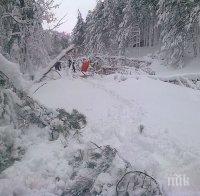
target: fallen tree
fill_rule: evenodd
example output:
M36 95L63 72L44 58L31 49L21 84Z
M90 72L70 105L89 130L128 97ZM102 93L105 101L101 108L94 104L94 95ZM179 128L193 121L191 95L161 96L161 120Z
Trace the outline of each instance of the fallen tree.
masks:
M196 90L200 90L200 74L198 73L188 73L186 74L180 74L168 76L149 76L150 78L155 79L161 80L161 81L170 83L186 87L191 88Z
M52 110L45 107L41 104L32 98L27 94L25 90L29 84L25 82L22 77L21 73L19 72L18 65L10 62L5 59L1 54L0 57L0 172L1 172L12 164L16 160L20 157L20 153L15 159L12 155L15 149L13 143L15 142L10 142L10 135L7 135L7 133L13 134L16 130L24 130L28 129L31 125L35 125L41 128L47 128L49 135L49 140L54 140L58 138L61 133L64 137L68 137L70 135L74 135L83 128L86 124L86 117L74 109L71 114L67 112L63 109ZM9 130L13 130L5 133L6 127Z
M113 73L129 74L133 72L134 73L148 75L155 75L155 73L151 68L151 62L149 61L144 60L135 58L129 58L125 56L119 56L99 55L92 55L90 56L83 56L76 59L78 65L79 64L83 61L84 57L85 58L90 60L91 64L91 68L90 72L95 74L106 75L115 74Z
M56 63L60 61L60 60L71 52L75 49L75 45L72 45L70 46L66 49L65 49L54 59L49 63L48 67L41 71L41 73L36 77L38 77L35 82L41 82L47 75L49 73L54 69Z

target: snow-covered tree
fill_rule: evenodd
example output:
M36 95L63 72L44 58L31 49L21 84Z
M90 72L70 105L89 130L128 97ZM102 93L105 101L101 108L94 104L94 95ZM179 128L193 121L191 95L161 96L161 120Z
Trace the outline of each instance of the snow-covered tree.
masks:
M191 43L193 43L194 54L197 55L197 45L199 45L198 40L199 34L199 30L198 32L199 26L198 21L199 11L194 11L199 5L199 1L187 0L160 0L159 5L159 24L161 24L162 32L163 51L167 59L169 64L172 64L178 66L182 66L184 63L187 56L187 52ZM196 12L195 15L190 13L193 13Z
M96 6L93 12L90 12L87 18L86 19L86 25L85 42L84 40L85 44L86 51L92 51L95 53L104 53L112 51L118 48L118 44L116 41L116 37L118 30L119 25L121 22L123 17L122 16L122 11L125 3L120 1L114 0L107 0L105 1L98 1Z
M188 28L190 28L192 43L193 50L194 56L195 57L199 55L200 53L200 3L197 2L199 1L195 1L196 3L196 5L193 5L190 16L190 22Z
M96 53L102 53L107 52L115 53L123 50L128 47L145 46L152 46L158 43L159 35L157 31L156 24L158 19L157 14L158 4L158 0L154 1L140 0L127 0L123 1L117 0L106 0L104 1L98 1L96 6L94 10L87 16L85 27L86 27L85 39L84 44L85 42L86 51L93 51Z
M18 0L16 1L12 0L7 1L2 1L0 5L0 13L1 31L0 35L3 54L11 60L20 64L20 69L23 73L27 73L31 76L39 67L47 65L49 61L49 57L47 52L43 40L44 36L44 31L42 25L43 21L51 22L55 20L54 16L51 11L55 7L52 0Z
M117 38L119 45L120 52L123 54L125 49L129 47L140 47L140 30L138 18L137 18L134 5L132 0L128 0L128 1L124 9L123 10L123 19L120 25L119 26L118 36Z
M36 2L38 5L38 9L39 7L41 11L40 12L40 18L44 21L49 24L55 22L56 22L57 18L55 16L55 12L53 11L59 7L59 4L57 4L53 1L55 0L37 0Z
M63 49L67 48L70 44L70 35L65 33L66 32L60 32L49 30L45 30L43 34L44 37L43 42L44 40L44 44L49 56L52 58L55 58Z
M91 43L93 39L91 36L93 35L94 28L92 28L93 26L94 21L92 17L93 15L94 14L90 11L89 11L87 16L86 18L85 25L85 29L84 44L83 42L84 47L84 51L86 52L88 51L90 46L89 43Z
M122 12L124 5L125 4L121 4L120 1L116 0L106 0L108 1L104 1L104 21L106 21L102 24L104 24L103 40L105 44L105 45L109 51L115 50L118 48L118 44L116 40L117 33L119 28L119 24L121 23L123 16L122 17Z
M78 9L78 14L77 23L74 29L73 28L72 37L72 43L79 47L80 51L84 48L83 43L84 43L85 29L85 23L82 16L81 12Z
M73 39L82 40L78 41L86 53L110 53L115 54L119 52L123 54L126 48L135 47L145 47L162 46L162 50L165 58L167 59L169 64L179 65L183 64L185 59L189 53L193 53L196 57L200 51L200 24L199 26L200 5L199 0L126 0L122 1L118 0L105 0L103 1L99 0L94 10L89 12L85 22L85 24L80 16L76 27L73 34L76 32L77 36L73 36Z
M141 31L141 46L152 46L156 45L158 40L159 34L158 30L156 27L156 26L158 19L157 14L158 4L158 0L141 0L137 1L135 0L134 4L136 5L135 10L138 11L138 15L137 18L138 18Z
M93 12L89 12L89 13L86 19L85 30L85 38L84 42L85 50L86 54L87 52L91 53L91 52L95 53L103 50L101 49L104 48L105 48L104 45L101 40L102 40L102 35L104 31L104 9L104 4L102 1L98 1L96 6Z

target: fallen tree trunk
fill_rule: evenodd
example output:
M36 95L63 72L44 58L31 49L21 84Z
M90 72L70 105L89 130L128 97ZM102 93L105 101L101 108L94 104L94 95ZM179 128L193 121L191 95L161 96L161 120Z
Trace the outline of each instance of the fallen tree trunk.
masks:
M168 76L149 76L149 77L154 79L158 79L165 82L168 82L181 79L182 78L186 78L190 80L200 80L200 73L187 73L185 74L180 74Z
M61 60L64 56L68 54L75 49L75 45L72 45L68 47L69 48L63 50L56 58L52 60L47 68L45 68L36 80L36 84L38 82L40 82L45 78L47 74L51 72L57 62Z
M139 72L145 74L151 75L155 75L155 73L151 68L151 62L149 61L141 60L143 59L130 58L123 56L115 56L95 55L89 57L90 61L92 62L92 66L93 70L92 71L98 74L107 74L105 75L116 73L130 73L131 70L137 73ZM83 56L77 59L80 63L81 62L83 58L88 58Z
M174 84L181 86L190 88L200 90L200 83L199 85L200 79L200 74L198 73L189 73L187 74L183 74L168 76L149 76L150 78L163 81L164 82L166 82Z

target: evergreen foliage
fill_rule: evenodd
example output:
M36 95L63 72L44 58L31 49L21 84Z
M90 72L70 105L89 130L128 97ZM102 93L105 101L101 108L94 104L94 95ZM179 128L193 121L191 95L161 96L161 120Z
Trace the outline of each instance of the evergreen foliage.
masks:
M161 46L165 58L169 64L174 65L178 67L182 66L189 55L195 57L200 54L200 27L199 23L200 9L200 4L199 0L139 0L127 0L123 1L115 0L109 0L101 1L99 0L94 10L89 12L85 22L80 17L80 12L79 14L78 21L72 35L82 42L76 42L77 46L82 48L88 54L100 53L105 54L109 53L114 54L119 53L124 55L127 49L135 47L146 47Z
M83 19L80 11L78 11L78 14L77 23L73 31L72 42L72 43L81 47L83 47L84 38L85 34L85 23Z

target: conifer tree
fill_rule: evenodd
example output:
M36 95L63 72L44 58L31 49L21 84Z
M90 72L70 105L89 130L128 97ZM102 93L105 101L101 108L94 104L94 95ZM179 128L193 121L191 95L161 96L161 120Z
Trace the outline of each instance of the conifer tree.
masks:
M118 40L120 52L124 53L125 48L132 47L140 46L140 31L139 22L137 17L136 14L133 0L128 0L128 1L122 13L123 17L123 19L120 25L119 26L118 37L117 41Z
M82 16L81 12L78 9L78 14L77 23L74 29L73 28L72 37L72 43L79 47L80 50L83 50L84 47L83 42L84 44L85 34L85 23Z
M162 35L163 51L167 59L169 64L172 64L178 66L182 66L184 63L187 56L187 52L194 36L194 28L193 30L195 23L198 27L199 26L197 23L196 16L193 18L191 14L193 9L197 6L198 1L188 0L178 0L180 1L172 0L160 0L159 5L159 16L160 22L159 20L162 30ZM197 50L195 53L197 54ZM193 47L196 48L196 46Z

